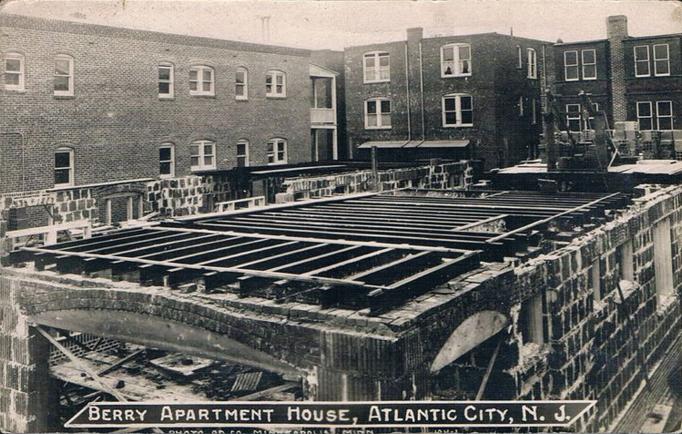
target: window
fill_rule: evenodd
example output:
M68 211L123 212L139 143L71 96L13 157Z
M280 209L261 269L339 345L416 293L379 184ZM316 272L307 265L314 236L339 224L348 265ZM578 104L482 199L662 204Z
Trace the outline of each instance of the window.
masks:
M364 53L363 60L364 83L385 82L390 81L390 57L389 53L383 52Z
M286 97L286 76L284 72L278 71L268 71L266 75L266 97Z
M519 117L523 117L524 115L524 98L523 96L519 96L518 104L519 112Z
M637 117L640 131L647 130L653 130L653 124L652 103L648 101L643 102L637 102Z
M55 187L60 186L69 186L73 185L74 177L74 157L73 150L69 148L58 148L55 153L54 176L54 183Z
M654 76L670 76L669 51L669 44L658 44L653 46L654 68Z
M579 80L578 65L578 51L564 51L564 65L565 81L574 81Z
M603 291L601 279L602 274L601 269L602 265L600 260L598 259L592 263L588 278L588 282L593 290L593 294L595 303L594 304L595 310L600 310L602 306L600 303L604 296Z
M531 79L537 79L537 62L536 51L531 48L527 48L528 64L528 73L527 77Z
M267 154L268 164L283 164L287 163L287 140L279 138L275 138L267 142Z
M541 345L545 342L545 335L542 314L542 294L538 293L521 303L521 310L519 316L519 323L523 344L533 343Z
M165 178L169 178L175 176L175 157L174 148L173 144L169 143L163 143L159 148L159 173L160 177Z
M673 130L673 124L672 101L658 101L656 104L657 130Z
M670 218L665 218L654 225L653 230L654 260L655 284L659 305L666 305L675 297L675 289L673 275L672 243Z
M365 129L387 129L391 128L391 100L384 98L376 98L365 101Z
M569 131L581 131L581 104L566 104L566 121L567 127Z
M616 248L616 257L619 267L619 274L620 280L625 280L633 282L635 281L634 272L633 254L633 250L632 241L627 241L627 242Z
M248 140L239 140L237 143L237 167L245 167L249 166L249 144Z
M635 73L635 77L646 77L650 76L649 55L649 46L635 46L634 49Z
M442 105L442 119L444 127L468 127L473 126L473 98L469 95L459 94L443 96Z
M23 91L25 87L24 86L25 79L24 78L25 73L24 72L25 68L24 63L24 56L18 53L6 53L4 60L4 84L6 90L14 90Z
M596 50L592 49L581 50L582 64L582 70L583 80L593 80L597 78L596 61Z
M518 60L517 67L518 69L522 69L523 67L523 53L522 49L520 45L517 45L517 54Z
M198 65L191 67L189 73L190 95L208 95L212 96L215 94L214 89L214 69L208 66Z
M190 149L190 154L191 170L198 170L215 169L215 143L211 141L203 140L192 142Z
M594 117L588 115L588 119L583 119L583 129L586 130L592 129L590 121L594 119ZM592 106L593 110L595 113L599 112L599 104L597 103L593 103Z
M158 94L159 98L173 98L174 94L174 72L173 65L169 64L162 64L158 66Z
M441 47L441 77L471 76L472 72L471 63L471 48L469 44L449 44Z
M74 62L72 57L64 55L60 55L55 58L54 87L54 96L74 96Z
M536 105L537 103L535 98L534 97L531 101L531 123L532 125L536 125L537 123L537 109Z
M240 100L248 100L248 73L247 69L242 67L237 67L235 74L235 99Z

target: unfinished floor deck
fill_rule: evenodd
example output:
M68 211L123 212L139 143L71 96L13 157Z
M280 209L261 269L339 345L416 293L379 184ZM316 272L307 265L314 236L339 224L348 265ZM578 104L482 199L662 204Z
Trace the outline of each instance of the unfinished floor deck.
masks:
M146 227L125 229L86 239L41 247L23 247L20 254L35 261L36 268L54 267L58 272L96 274L136 281L141 284L174 287L191 284L207 291L221 289L282 300L303 296L308 302L349 305L377 309L414 297L480 265L480 261L500 261L507 257L521 257L532 253L549 226L578 226L605 220L608 210L624 206L628 198L621 194L556 194L499 191L451 194L431 192L402 192L398 194L368 194L311 201L163 222Z

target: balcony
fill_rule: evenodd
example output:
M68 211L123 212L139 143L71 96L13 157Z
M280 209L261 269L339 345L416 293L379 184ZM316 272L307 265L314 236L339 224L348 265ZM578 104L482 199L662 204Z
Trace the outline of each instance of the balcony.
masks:
M331 108L311 108L310 111L311 120L311 124L316 125L336 125L336 116L335 109Z

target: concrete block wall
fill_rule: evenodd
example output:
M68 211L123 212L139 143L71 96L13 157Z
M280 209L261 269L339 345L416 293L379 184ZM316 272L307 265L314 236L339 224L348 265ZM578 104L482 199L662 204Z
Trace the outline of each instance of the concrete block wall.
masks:
M49 346L46 340L28 325L26 316L22 312L18 303L21 283L0 277L0 430L8 432L49 432L50 409L56 404L54 398L51 394L48 367Z
M457 187L466 187L472 183L472 170L467 161L432 165L415 168L395 169L378 172L378 185L379 191L384 191L407 187L443 189ZM304 198L317 198L339 194L359 193L372 190L374 182L371 169L349 173L316 177L308 177L288 178L281 181L280 192L276 196L278 204Z
M212 191L212 183L204 177L196 176L188 176L179 178L155 180L146 184L145 208L146 212L158 212L160 216L169 217L197 214L204 209L205 203L205 196Z

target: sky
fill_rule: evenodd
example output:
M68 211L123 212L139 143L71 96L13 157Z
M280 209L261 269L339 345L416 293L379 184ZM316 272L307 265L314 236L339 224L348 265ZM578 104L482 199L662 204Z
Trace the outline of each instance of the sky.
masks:
M314 49L340 49L344 47L405 39L405 29L412 27L423 27L425 36L454 35L489 32L508 33L513 30L514 35L553 42L560 38L565 42L606 38L605 20L608 15L627 15L630 36L676 33L682 33L682 2L649 0L452 0L428 1L424 0L332 1L292 0L287 1L251 0L0 0L1 12L156 31ZM262 17L269 17L269 38L263 30Z

